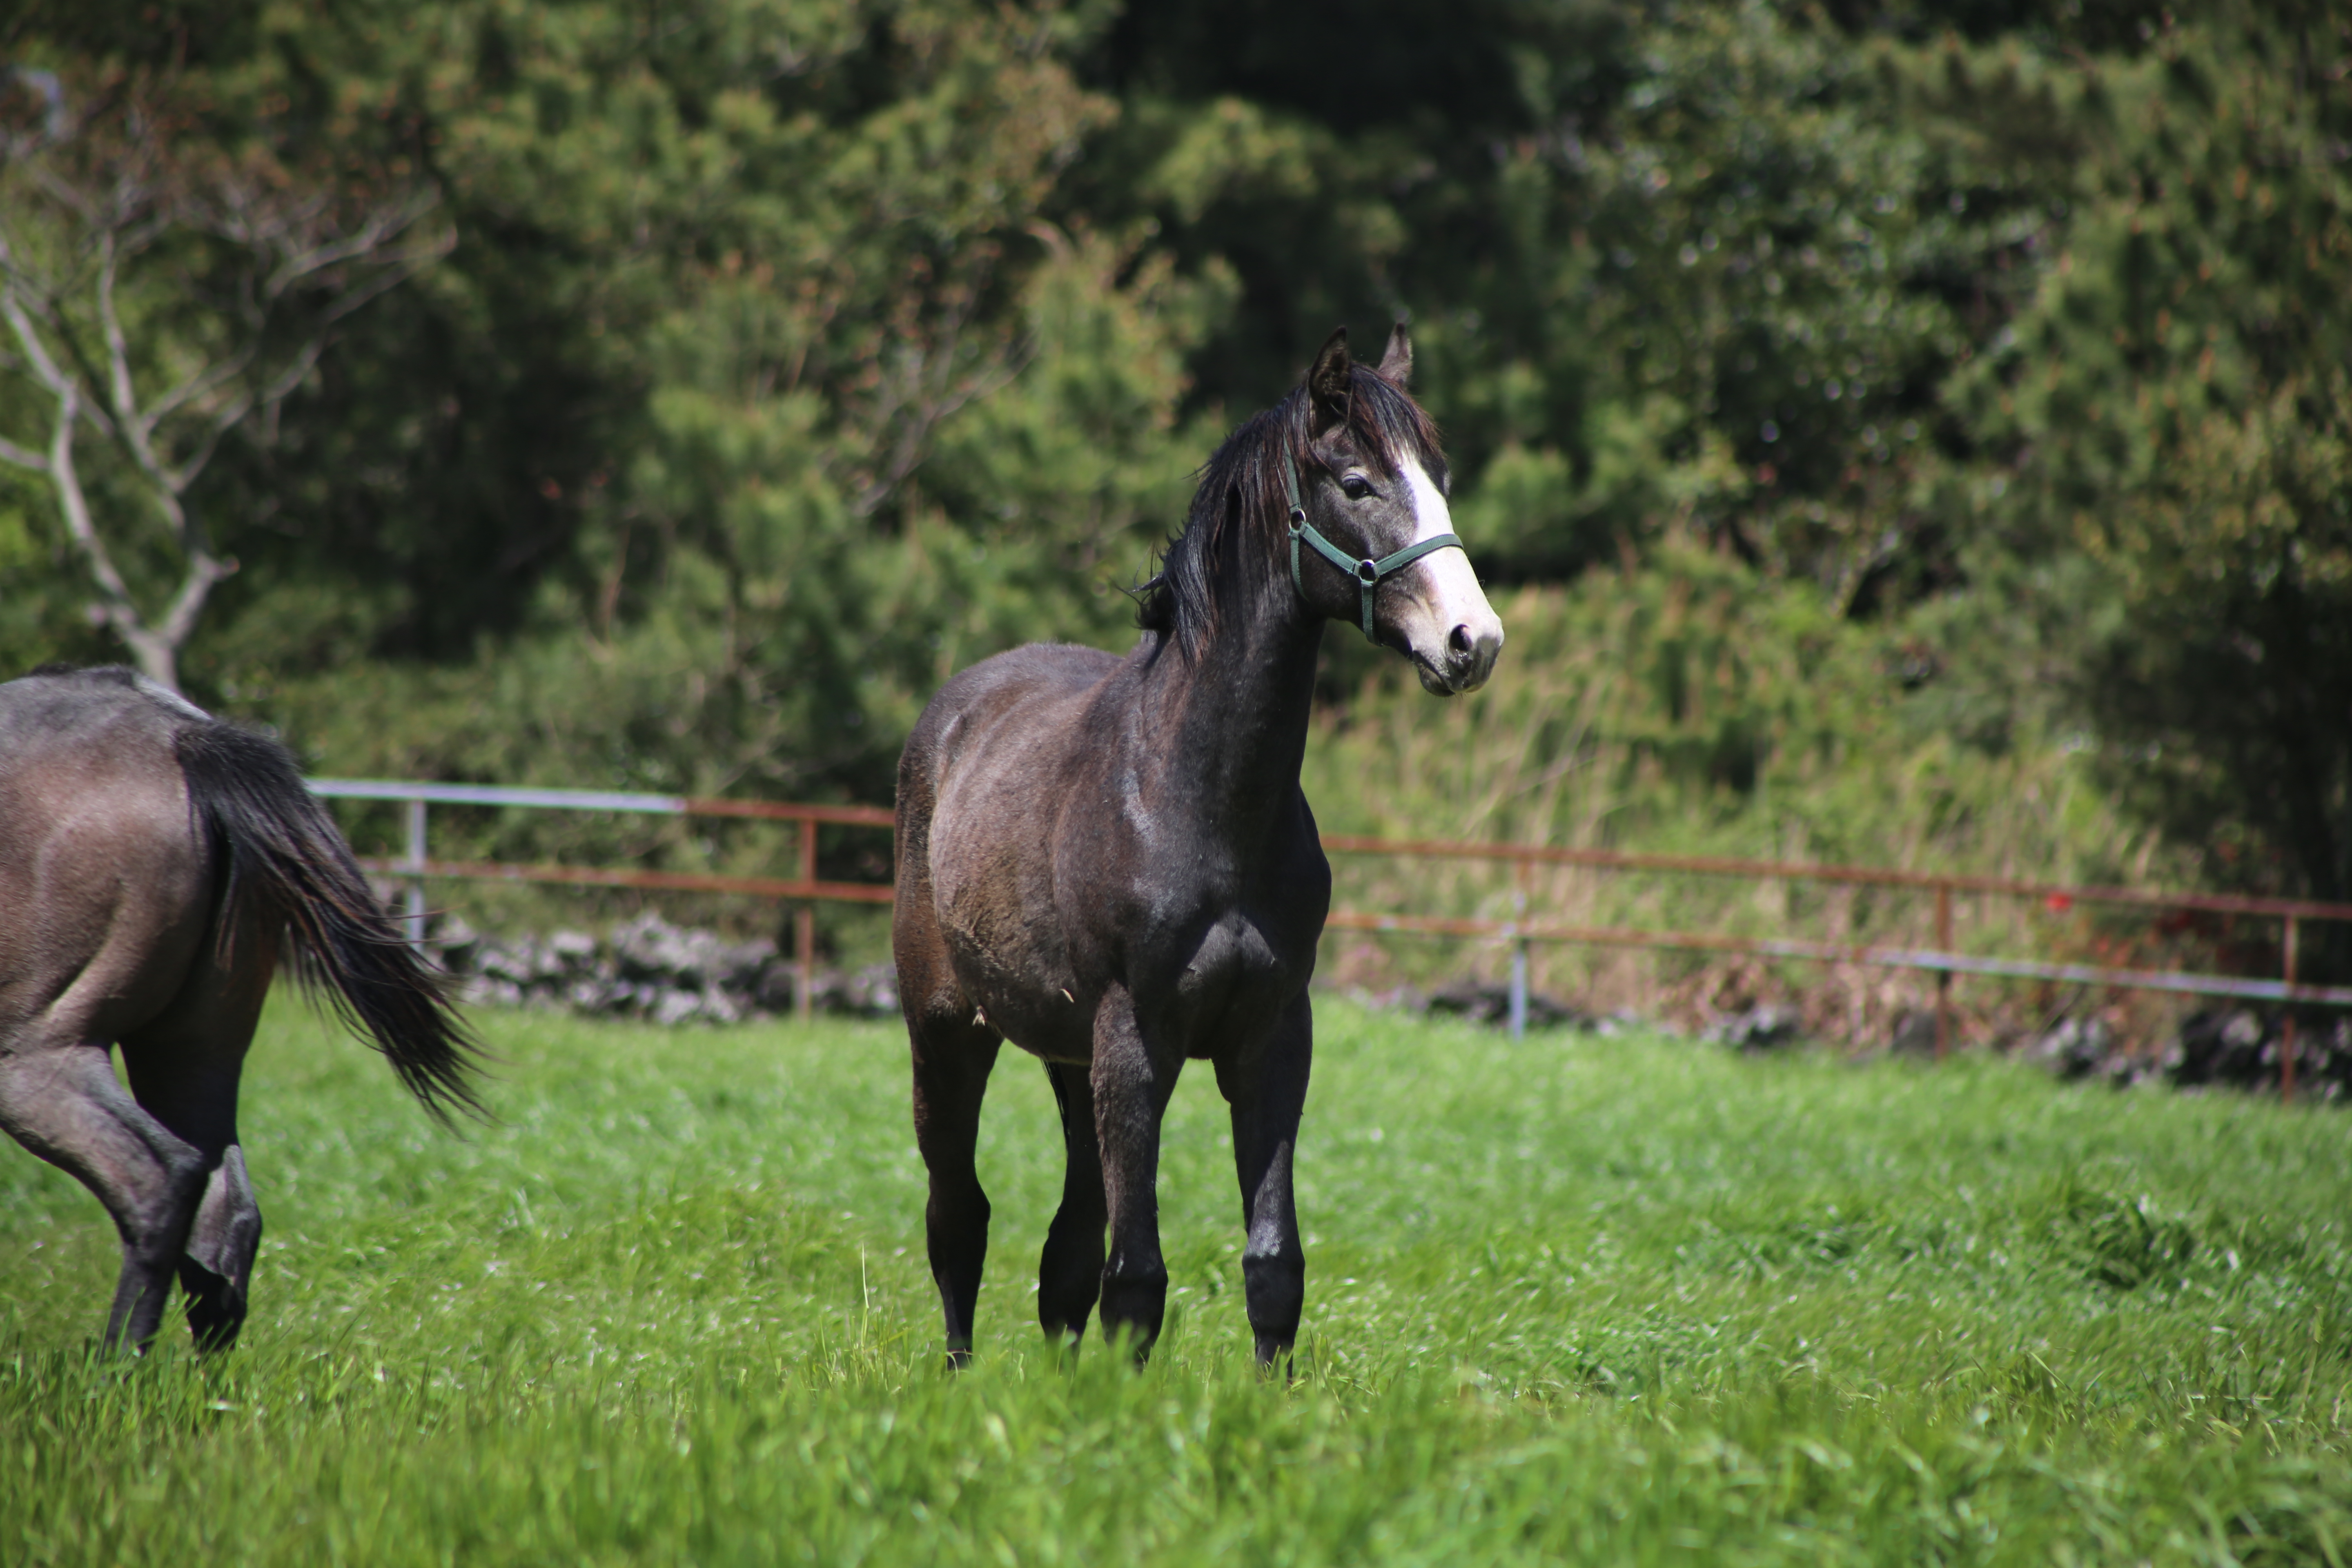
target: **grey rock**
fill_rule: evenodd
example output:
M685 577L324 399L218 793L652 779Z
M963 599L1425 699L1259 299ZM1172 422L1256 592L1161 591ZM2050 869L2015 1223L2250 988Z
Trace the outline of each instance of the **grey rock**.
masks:
M651 913L614 931L608 945L621 975L631 980L665 982L683 988L701 990L716 983L726 970L727 945L714 932L676 927Z
M1716 1024L1703 1032L1701 1038L1748 1054L1785 1048L1798 1044L1802 1037L1801 1021L1793 1010L1765 1003Z
M543 962L551 966L551 973L573 975L589 973L596 966L600 947L596 939L585 932L566 930L556 931L548 937L542 946Z
M1932 1058L1936 1052L1937 1037L1937 1016L1933 1010L1906 1009L1896 1014L1889 1040L1889 1048L1896 1054Z
M2027 1059L2040 1063L2068 1082L2112 1073L2116 1042L2110 1030L2103 1019L2069 1016L2026 1045L2022 1053Z
M2273 1087L2279 1080L2283 1034L2278 1018L2243 1005L2203 1009L2185 1020L2162 1065L2174 1084L2183 1087L2221 1084L2245 1089ZM2325 1055L2325 1037L2299 1042L2298 1068L2309 1068L2315 1054ZM2319 1054L2309 1048L2315 1043L2323 1047Z
M457 987L458 1000L468 1005L523 1006L529 999L523 988L511 981L476 974L461 978Z
M664 1026L673 1026L705 1016L704 996L699 993L678 989L661 988L653 990L644 999L644 1016L651 1022Z

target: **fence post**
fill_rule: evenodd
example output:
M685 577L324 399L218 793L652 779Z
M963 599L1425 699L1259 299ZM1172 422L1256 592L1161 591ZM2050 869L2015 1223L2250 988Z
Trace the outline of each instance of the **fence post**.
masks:
M1947 968L1938 971L1937 977L1937 1001L1935 1059L1940 1065L1948 1056L1952 1028L1950 1000L1952 972ZM1952 952L1951 890L1949 883L1938 883L1936 891L1937 940L1939 952L1948 954Z
M426 936L426 902L424 875L427 861L426 800L413 797L406 802L406 845L405 868L407 873L405 922L411 945L422 952Z
M1524 930L1528 899L1524 884L1527 872L1527 861L1518 862L1520 886L1515 889L1515 916L1508 996L1508 1032L1513 1043L1524 1042L1528 1019L1528 941Z
M813 900L803 900L799 903L794 915L795 953L798 973L795 1000L796 1018L804 1025L813 1021L815 960ZM813 885L816 878L816 822L813 816L804 816L797 823L801 881Z
M2283 1028L2281 1043L2282 1104L2292 1104L2295 1094L2297 1057L2296 1023L2292 997L2283 1005ZM2291 913L2284 918L2284 978L2291 991L2296 980L2298 928L2296 917Z

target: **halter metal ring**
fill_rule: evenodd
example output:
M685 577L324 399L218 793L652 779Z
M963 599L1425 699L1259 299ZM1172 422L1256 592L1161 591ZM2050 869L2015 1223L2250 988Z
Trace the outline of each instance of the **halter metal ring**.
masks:
M1351 575L1360 584L1362 630L1368 640L1377 641L1374 622L1375 590L1381 582L1435 550L1464 547L1457 535L1448 532L1420 540L1380 560L1368 558L1353 563L1308 522L1300 497L1295 464L1286 453L1285 476L1289 502L1290 569L1295 587L1303 597L1306 593L1298 548L1302 540L1334 565Z

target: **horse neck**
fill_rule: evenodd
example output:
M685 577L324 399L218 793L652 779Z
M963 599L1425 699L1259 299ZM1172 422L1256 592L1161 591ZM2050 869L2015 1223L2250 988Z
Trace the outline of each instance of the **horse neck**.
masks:
M1165 647L1148 679L1152 745L1164 748L1159 775L1172 795L1192 805L1220 836L1248 842L1286 809L1299 777L1308 728L1322 623L1298 599L1286 575L1257 584L1231 585L1215 626L1190 660Z

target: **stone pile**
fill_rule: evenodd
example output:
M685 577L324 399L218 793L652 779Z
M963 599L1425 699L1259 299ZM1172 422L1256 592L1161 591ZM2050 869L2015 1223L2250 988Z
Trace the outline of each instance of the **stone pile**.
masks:
M1502 984L1466 981L1430 994L1408 984L1378 991L1349 987L1338 993L1372 1009L1454 1017L1500 1030L1508 1026L1508 990ZM1626 1009L1596 1015L1531 989L1528 1002L1528 1030L1573 1029L1607 1037L1635 1029L1665 1028Z
M604 941L577 931L502 937L478 933L453 921L435 934L443 964L460 980L461 998L470 1004L557 1008L592 1015L634 1017L668 1026L691 1021L723 1023L793 1012L800 978L798 967L765 938L733 943L709 931L678 927L650 914L616 929ZM895 1016L898 1011L894 970L887 963L852 971L820 969L811 991L816 1011L862 1016Z
M694 1021L727 1023L793 1012L800 970L768 940L732 942L709 931L677 927L650 913L600 939L578 931L500 937L476 932L453 918L435 932L434 944L468 1004L551 1008L673 1025ZM2067 1017L2015 1046L2020 1055L2070 1080L2104 1080L2120 1087L2156 1079L2187 1089L2218 1085L2275 1093L2280 1080L2282 1016L2274 1010L2224 1005L2193 1014L2161 1054L2132 1050L2099 1016ZM2352 1096L2352 1017L2306 1018L2298 1030L2298 1092L2329 1101ZM853 970L820 969L812 988L813 1009L843 1016L897 1017L896 971L885 962ZM1375 1006L1459 1017L1498 1028L1507 1025L1508 992L1499 984L1465 984L1425 995L1410 987L1356 996ZM1717 1016L1698 1037L1742 1052L1771 1051L1801 1044L1807 1035L1794 1008L1761 1004ZM1529 1028L1570 1028L1607 1035L1646 1024L1628 1012L1598 1017L1541 994L1529 994ZM1934 1013L1909 1009L1895 1018L1889 1045L1896 1054L1932 1055L1935 1037Z
M1425 1012L1459 1017L1496 1027L1507 1027L1509 1020L1509 994L1507 985L1470 983L1442 989L1426 998ZM1559 1000L1531 990L1527 998L1527 1026L1530 1030L1567 1026L1592 1029L1598 1020Z
M2102 1079L2122 1087L2157 1078L2186 1089L2219 1086L2271 1093L2280 1087L2284 1020L2278 1011L2244 1006L2220 1006L2193 1013L2161 1053L2154 1056L2127 1049L2101 1019L2067 1017L2022 1047L2025 1055L2069 1080ZM2352 1020L2339 1016L2303 1019L2297 1027L2297 1093L2332 1101L2352 1093Z

